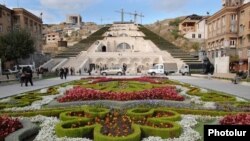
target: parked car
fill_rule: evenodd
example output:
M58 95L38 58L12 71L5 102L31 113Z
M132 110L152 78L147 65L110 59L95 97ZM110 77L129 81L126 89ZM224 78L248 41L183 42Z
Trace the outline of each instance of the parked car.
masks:
M120 67L111 67L113 68L109 68L101 71L100 74L105 76L108 75L119 75L119 76L123 74L123 69Z

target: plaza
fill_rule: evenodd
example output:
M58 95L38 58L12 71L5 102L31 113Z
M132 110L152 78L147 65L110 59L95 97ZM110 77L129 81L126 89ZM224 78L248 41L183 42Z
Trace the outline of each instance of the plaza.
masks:
M115 12L121 14L121 21L117 21L107 24L103 24L103 17L100 25L90 22L85 22L85 18L78 14L67 14L66 21L57 25L44 25L42 30L43 13L38 16L22 8L9 9L4 5L0 5L0 18L4 20L0 25L0 56L3 61L3 72L0 77L0 141L203 141L206 136L206 125L216 125L221 128L234 125L235 129L228 129L222 130L210 127L207 132L208 136L222 137L227 136L248 136L249 128L243 131L241 127L250 127L250 87L248 71L250 66L247 57L249 31L242 28L249 18L244 18L244 23L241 17L245 16L244 12L249 12L250 2L242 0L231 0L222 2L222 9L213 15L201 16L194 14L181 18L159 21L154 24L148 25L139 22L137 18L144 18L144 14L137 12L131 13L123 9ZM21 33L19 29L27 27L33 32L23 35L37 38L28 40L20 34L13 34L5 28L8 24ZM31 67L22 67L16 74L9 69L17 62L32 62L35 68L32 73ZM13 53L21 54L23 50L19 51L19 45L25 50L33 51L28 59L21 56L14 56ZM196 49L197 54L187 50L189 46L184 44L192 44L192 50ZM235 32L229 29L236 29L237 24L241 25L241 31ZM125 15L134 16L134 20L126 21ZM59 2L57 6L65 7L61 5L72 4ZM51 53L49 57L44 56L44 52ZM40 51L42 42L45 50ZM31 45L36 48L24 48ZM224 33L221 28L228 30ZM79 5L84 3L78 0ZM239 17L235 16L238 11ZM229 42L230 46L225 45ZM236 23L235 20L241 20ZM32 42L36 40L40 42Z

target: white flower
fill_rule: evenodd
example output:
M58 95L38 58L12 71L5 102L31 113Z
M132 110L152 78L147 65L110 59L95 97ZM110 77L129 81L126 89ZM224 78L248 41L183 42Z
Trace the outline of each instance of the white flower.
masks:
M203 93L207 93L209 91L207 89L201 88L200 87L200 92Z
M10 101L12 99L9 97L7 98L2 99L1 98L0 103L6 103Z
M239 97L236 97L236 100L239 102L246 102L248 101L244 99Z
M214 102L204 102L203 107L203 108L208 109L216 109L216 103Z
M54 100L56 98L62 95L63 94L59 94L55 95L50 95L41 97L44 99L36 101L35 101L29 106L21 107L5 108L4 111L21 111L36 110L41 109L42 106L47 104Z
M47 93L48 89L49 88L44 88L40 90L40 93Z

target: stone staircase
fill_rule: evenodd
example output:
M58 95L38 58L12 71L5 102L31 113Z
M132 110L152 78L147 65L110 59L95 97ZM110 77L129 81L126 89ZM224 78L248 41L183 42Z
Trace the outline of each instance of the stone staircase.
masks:
M143 38L147 40L151 40L156 46L162 50L164 50L171 54L171 56L177 59L179 59L186 63L187 64L195 64L200 63L202 62L198 60L198 57L191 56L190 54L184 51L178 47L171 43L155 33L151 31L143 26L140 26L139 29L142 32L147 36Z
M68 47L68 48L57 55L56 54L55 58L63 58L76 57L81 51L85 51L88 50L88 49L94 42L98 40L101 40L105 37L101 36L107 31L108 31L109 27L104 27L100 29L99 30L92 34L88 37L87 38L82 40L78 43L71 47Z
M79 69L83 69L81 68L83 61L84 63L87 58L88 60L87 51L82 51L78 56L74 57L70 57L68 60L62 67L66 67L71 68L71 67L75 69L77 72Z

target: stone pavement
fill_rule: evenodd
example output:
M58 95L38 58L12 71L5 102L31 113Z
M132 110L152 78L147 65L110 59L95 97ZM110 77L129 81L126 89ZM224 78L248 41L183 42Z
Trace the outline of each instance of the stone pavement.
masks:
M212 79L210 80L206 78L202 78L186 76L167 76L171 79L176 80L187 83L204 88L223 92L234 95L240 97L245 98L250 100L250 86L242 85L238 84L234 84L229 81L220 80L216 79ZM26 87L25 86L21 87L20 84L15 84L4 86L0 86L0 98L8 97L11 96L26 92L40 89L55 85L61 84L67 82L75 80L78 80L83 77L90 77L88 76L67 76L69 77L65 80L61 80L59 77L57 78L46 79L37 81L34 82L34 86L30 86ZM124 78L141 77L139 76L123 76L121 77ZM113 77L118 78L122 76L113 76Z
M224 92L226 93L250 100L250 86L238 84L234 84L230 81L226 81L217 79L210 79L198 77L182 76L168 76L170 79L177 80L181 82L192 84L192 85L197 86L208 89Z
M11 96L26 92L40 89L55 85L61 84L67 82L69 82L74 80L78 80L82 77L80 76L68 76L66 80L64 78L63 80L58 77L57 78L45 79L33 82L34 84L34 86L30 86L30 83L28 87L24 86L22 88L20 83L16 84L8 85L4 86L0 86L0 98L8 97Z

